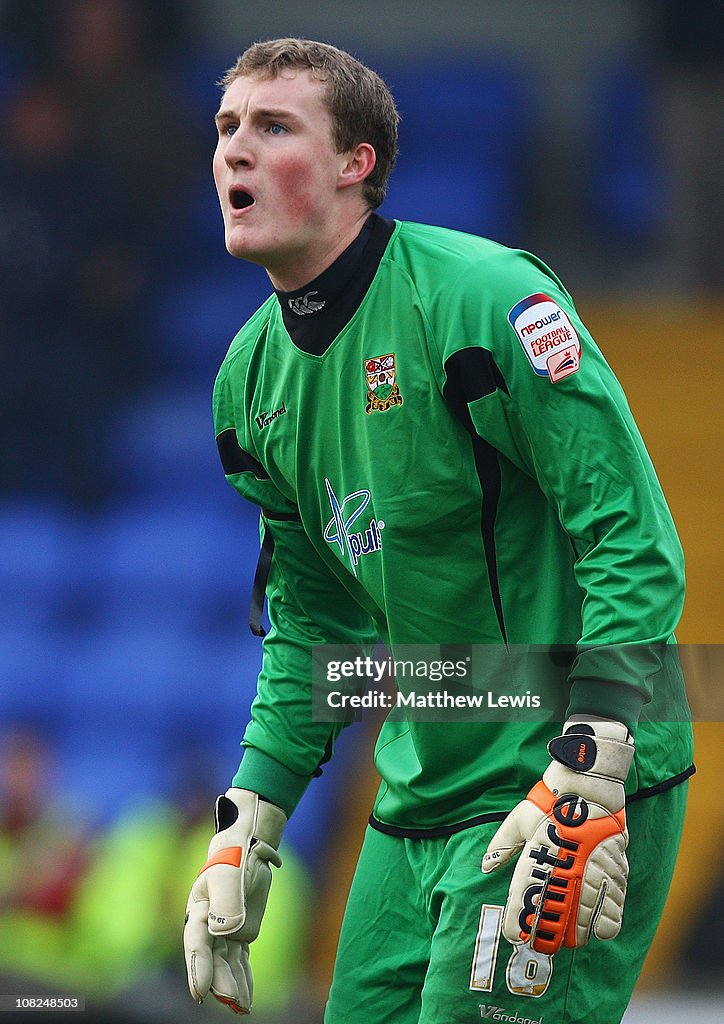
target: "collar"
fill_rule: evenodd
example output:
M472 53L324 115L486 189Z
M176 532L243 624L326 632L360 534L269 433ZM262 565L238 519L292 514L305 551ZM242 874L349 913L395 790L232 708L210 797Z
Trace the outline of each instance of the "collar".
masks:
M369 217L356 238L324 272L302 287L290 292L274 290L280 305L284 325L296 347L312 354L321 355L349 321L361 303L375 275L385 249L394 229L394 223L373 213Z

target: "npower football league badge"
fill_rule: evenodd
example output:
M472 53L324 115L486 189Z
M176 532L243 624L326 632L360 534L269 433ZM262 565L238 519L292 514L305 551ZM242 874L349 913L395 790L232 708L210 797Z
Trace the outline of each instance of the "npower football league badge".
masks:
M536 374L548 378L553 384L577 371L580 366L581 350L580 339L568 315L552 298L543 293L535 293L519 301L509 312L508 318Z
M364 363L367 391L366 413L370 414L375 411L386 411L393 406L403 405L403 399L396 381L396 374L395 353L389 353L384 355L366 359Z

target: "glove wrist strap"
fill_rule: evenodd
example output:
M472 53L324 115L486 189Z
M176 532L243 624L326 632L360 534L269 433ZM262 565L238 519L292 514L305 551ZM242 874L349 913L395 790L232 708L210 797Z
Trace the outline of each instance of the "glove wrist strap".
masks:
M567 722L562 735L550 741L548 750L553 760L575 772L614 781L625 782L634 754L633 740L624 724L613 722L594 722L589 723L577 722Z

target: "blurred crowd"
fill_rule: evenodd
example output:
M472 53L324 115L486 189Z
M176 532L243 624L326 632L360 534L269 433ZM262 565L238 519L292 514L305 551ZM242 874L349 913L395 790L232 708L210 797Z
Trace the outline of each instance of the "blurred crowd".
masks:
M113 492L113 466L107 450L108 436L119 410L135 391L148 385L161 368L149 342L148 304L169 253L169 218L183 203L184 191L202 154L197 126L189 129L168 75L171 52L168 29L152 16L156 6L106 0L73 2L11 3L0 8L5 28L0 40L2 145L0 156L0 331L7 370L1 388L6 423L0 475L4 490L64 497L81 504L96 504Z
M218 78L251 39L233 38L223 47L199 36L201 0L0 0L0 403L4 429L0 455L0 992L59 988L84 993L101 1007L103 1022L185 1020L187 998L177 949L185 894L208 841L214 797L233 773L258 666L259 647L245 631L245 608L257 553L256 515L224 483L212 436L210 393L216 369L234 332L269 292L264 274L227 256L210 173ZM724 293L724 7L708 0L650 2L646 36L570 86L586 98L578 135L544 117L546 76L485 48L438 54L422 75L414 55L359 53L388 79L402 109L401 156L383 213L473 231L541 254L575 292L632 292L640 302L674 292L693 302ZM308 939L330 878L343 891L339 824L350 804L348 778L368 780L358 761L366 739L345 738L338 757L313 787L289 829L285 859L253 960L262 1018L305 1020L310 975L324 977L331 951Z
M192 1008L179 949L186 896L200 864L205 861L214 791L204 784L198 758L180 786L177 800L151 798L124 806L103 828L89 817L87 809L69 802L54 783L57 753L51 740L39 728L27 725L0 733L0 994L82 997L87 1007L83 1019L100 1024L158 1024L185 1018ZM311 998L302 972L309 969L307 957L313 896L313 875L292 846L285 851L284 865L275 882L265 918L264 936L255 944L253 959L260 1021L286 1021L285 1011L294 1004L296 1021L305 1021L304 1001ZM200 1024L217 1020L222 1009L210 998L206 1010L194 1012Z

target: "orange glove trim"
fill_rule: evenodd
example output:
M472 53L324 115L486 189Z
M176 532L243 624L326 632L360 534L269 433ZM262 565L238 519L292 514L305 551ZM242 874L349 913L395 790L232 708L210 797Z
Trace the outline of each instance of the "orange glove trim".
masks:
M204 871L213 866L219 864L226 864L238 868L240 867L243 851L241 847L229 847L224 848L208 859L201 869L198 874L201 875Z

